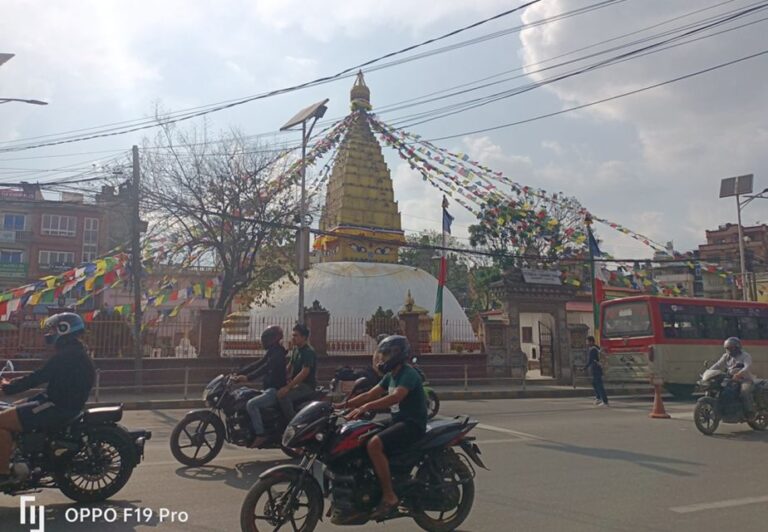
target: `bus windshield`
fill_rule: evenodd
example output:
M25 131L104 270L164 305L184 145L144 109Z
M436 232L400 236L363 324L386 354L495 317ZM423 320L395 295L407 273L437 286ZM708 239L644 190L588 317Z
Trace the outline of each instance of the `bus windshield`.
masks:
M622 337L647 336L652 334L652 330L648 304L642 300L637 302L619 303L607 305L604 310L602 333L604 337Z

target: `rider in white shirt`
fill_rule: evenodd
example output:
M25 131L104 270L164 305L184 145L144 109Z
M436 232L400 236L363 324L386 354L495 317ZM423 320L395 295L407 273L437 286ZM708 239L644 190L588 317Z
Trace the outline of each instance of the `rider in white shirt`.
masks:
M753 395L753 387L754 377L750 371L752 364L752 359L751 355L742 349L742 345L740 339L736 337L730 337L724 343L724 347L726 351L722 356L710 369L724 371L731 375L732 378L740 383L740 394L747 416L750 416L755 414Z

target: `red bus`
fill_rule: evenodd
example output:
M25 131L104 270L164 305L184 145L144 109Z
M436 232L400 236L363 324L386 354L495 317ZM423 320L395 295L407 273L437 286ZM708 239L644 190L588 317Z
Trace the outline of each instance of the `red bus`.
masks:
M742 301L652 296L645 295L605 301L601 305L601 345L606 355L606 380L647 383L652 376L661 377L668 391L676 395L690 395L705 362L714 363L723 353L722 344L727 337L736 336L742 340L745 350L752 355L755 375L759 378L768 378L768 304Z

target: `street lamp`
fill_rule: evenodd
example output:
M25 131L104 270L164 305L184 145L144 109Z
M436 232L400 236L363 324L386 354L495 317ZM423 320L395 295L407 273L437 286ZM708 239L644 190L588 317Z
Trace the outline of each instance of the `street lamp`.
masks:
M742 294L745 301L750 301L749 292L747 288L747 279L745 265L745 253L743 229L741 218L741 210L752 201L755 199L768 199L765 195L768 191L768 187L757 194L752 194L753 190L753 174L745 175L722 179L719 198L736 196L737 207L738 239L739 246L740 266L740 270L742 282ZM747 198L742 201L741 196Z
M3 104L11 102L15 102L31 104L36 105L48 105L48 103L44 101L33 99L29 99L7 98L0 98L0 104Z
M300 221L297 241L298 245L298 265L299 281L298 322L304 325L304 295L305 273L309 268L308 262L309 246L309 229L307 223L306 186L306 152L307 144L313 128L318 119L322 118L326 112L329 99L325 99L300 111L283 126L279 130L285 131L301 124L302 136L301 177L301 196L299 210ZM306 126L309 121L309 127Z

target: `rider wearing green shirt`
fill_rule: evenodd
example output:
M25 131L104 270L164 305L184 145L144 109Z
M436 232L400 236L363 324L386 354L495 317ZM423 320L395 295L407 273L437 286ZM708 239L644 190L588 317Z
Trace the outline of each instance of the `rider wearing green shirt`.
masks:
M357 419L366 412L390 408L392 415L392 424L368 440L366 448L381 486L382 496L381 501L370 517L372 519L382 519L398 507L399 500L393 489L387 454L417 442L426 432L427 412L421 377L416 370L406 363L411 350L407 340L404 336L389 336L380 343L378 349L384 361L378 366L384 377L378 386L340 405L344 408L357 408L348 415L348 419Z

